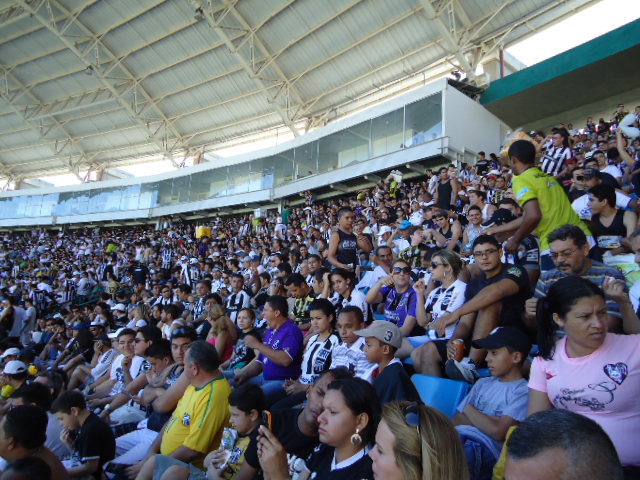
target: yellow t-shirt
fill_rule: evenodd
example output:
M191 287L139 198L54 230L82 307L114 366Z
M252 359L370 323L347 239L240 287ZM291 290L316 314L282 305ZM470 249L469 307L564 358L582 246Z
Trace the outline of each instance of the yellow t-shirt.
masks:
M212 450L217 449L220 443L223 429L228 422L229 414L229 396L231 392L231 388L227 380L223 376L213 380L199 390L190 384L173 413L165 430L161 445L160 454L169 455L183 445L202 454L192 465L201 468L205 455Z
M542 216L536 229L541 245L541 252L549 249L548 235L560 226L571 224L578 226L588 237L591 233L572 208L568 198L563 189L556 179L546 174L536 167L528 168L522 175L513 177L513 190L517 201L523 208L527 201L536 199L539 204Z

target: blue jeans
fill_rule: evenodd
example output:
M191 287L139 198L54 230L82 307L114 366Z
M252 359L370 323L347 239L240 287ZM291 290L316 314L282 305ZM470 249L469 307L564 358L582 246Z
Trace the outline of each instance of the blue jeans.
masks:
M260 386L265 396L265 403L267 408L271 408L272 405L278 401L286 397L286 393L284 389L284 380L265 380L262 374L259 375L248 380L247 382Z

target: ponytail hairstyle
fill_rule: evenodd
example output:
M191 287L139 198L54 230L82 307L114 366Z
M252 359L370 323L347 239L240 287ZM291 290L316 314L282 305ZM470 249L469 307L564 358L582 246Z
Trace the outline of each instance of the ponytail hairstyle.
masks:
M542 357L547 360L552 359L555 350L556 334L558 327L552 316L556 314L563 319L571 310L577 301L583 298L599 296L604 300L605 296L603 291L596 285L590 281L578 276L569 276L559 280L553 284L547 293L546 297L538 300L536 317L538 346Z

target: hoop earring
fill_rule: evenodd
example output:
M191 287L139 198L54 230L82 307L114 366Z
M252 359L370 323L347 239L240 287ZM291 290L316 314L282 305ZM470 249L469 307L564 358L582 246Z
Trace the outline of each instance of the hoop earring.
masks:
M360 429L356 428L356 433L351 436L350 440L353 446L359 447L362 443L362 438L359 434L359 430Z

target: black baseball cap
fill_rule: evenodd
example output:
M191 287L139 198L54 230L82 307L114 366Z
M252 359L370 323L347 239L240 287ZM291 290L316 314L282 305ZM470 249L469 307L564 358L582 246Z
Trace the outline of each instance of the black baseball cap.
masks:
M502 327L498 327L491 332L489 336L472 342L472 347L491 350L506 347L510 347L526 355L528 354L531 348L531 342L526 334L517 328L510 326L506 326Z
M501 225L507 223L516 219L517 217L509 210L505 208L501 208L496 210L488 221L481 224L484 226Z

